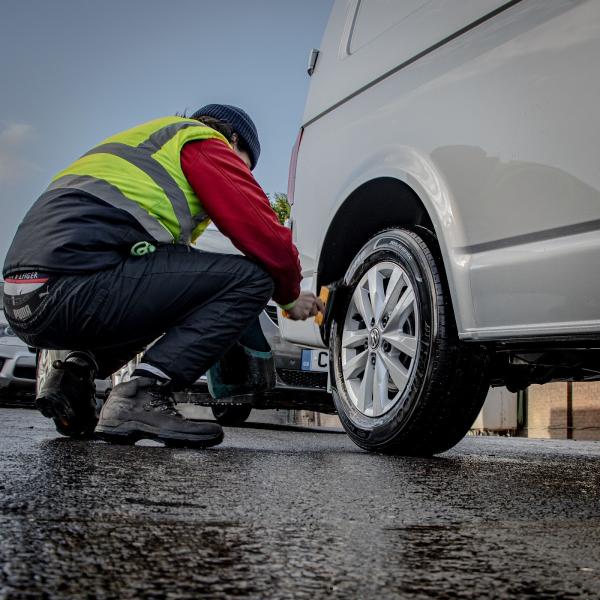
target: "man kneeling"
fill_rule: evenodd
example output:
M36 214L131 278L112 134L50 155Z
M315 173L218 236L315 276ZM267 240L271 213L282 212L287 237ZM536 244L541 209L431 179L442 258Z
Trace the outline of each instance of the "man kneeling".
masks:
M110 442L130 442L143 437L156 438L171 444L205 447L221 443L224 434L218 424L185 420L174 408L172 389L192 384L227 352L255 322L271 296L294 319L307 319L324 307L311 292L301 292L298 254L288 229L280 225L267 198L251 173L261 152L255 124L243 110L234 106L210 104L195 112L191 117L163 117L126 130L103 141L57 175L27 213L12 242L4 265L6 317L17 335L31 347L72 350L63 361L57 361L35 402L43 414L54 420L58 432L71 437L90 437L94 432ZM95 409L94 378L106 378L154 341L129 381L114 387L98 419ZM190 245L202 234L211 219L245 256L223 255L198 251Z

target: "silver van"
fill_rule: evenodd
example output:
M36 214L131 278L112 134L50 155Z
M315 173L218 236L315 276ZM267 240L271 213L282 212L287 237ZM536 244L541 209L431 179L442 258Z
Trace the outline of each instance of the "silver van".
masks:
M336 0L319 50L311 53L309 71L312 76L302 127L291 158L289 197L293 202L291 227L301 256L305 289L316 291L324 284L337 284L325 327L279 318L283 337L297 344L330 350L330 386L346 432L362 448L390 453L428 455L446 450L462 439L481 407L490 385L517 390L554 380L598 380L600 376L600 169L598 156L600 79L600 2L581 0Z

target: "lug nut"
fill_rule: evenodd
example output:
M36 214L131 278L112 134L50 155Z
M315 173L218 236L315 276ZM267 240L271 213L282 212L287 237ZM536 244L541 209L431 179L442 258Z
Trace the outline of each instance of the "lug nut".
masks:
M371 359L371 364L374 366L376 363L376 358L375 354L372 354Z
M389 342L385 341L383 345L383 348L384 352L389 353L391 349L391 345Z
M370 325L372 328L375 324L375 320L376 319L372 318L370 324Z

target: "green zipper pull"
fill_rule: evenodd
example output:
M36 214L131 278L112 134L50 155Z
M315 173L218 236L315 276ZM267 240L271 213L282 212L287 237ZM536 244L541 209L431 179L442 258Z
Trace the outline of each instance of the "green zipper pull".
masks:
M142 256L155 252L156 247L150 243L145 241L140 241L135 244L131 247L130 254L137 257Z

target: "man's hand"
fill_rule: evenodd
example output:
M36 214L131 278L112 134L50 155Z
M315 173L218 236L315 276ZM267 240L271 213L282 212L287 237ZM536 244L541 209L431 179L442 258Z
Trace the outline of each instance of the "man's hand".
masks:
M311 292L301 292L294 306L286 311L289 319L296 320L306 320L307 318L315 316L319 312L324 312L325 307L321 299Z

